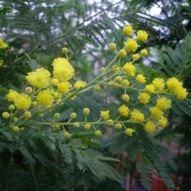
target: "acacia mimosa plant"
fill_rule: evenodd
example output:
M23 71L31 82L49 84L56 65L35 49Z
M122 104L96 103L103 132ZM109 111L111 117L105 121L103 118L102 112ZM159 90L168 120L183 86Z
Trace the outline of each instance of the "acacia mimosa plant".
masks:
M93 80L89 81L78 80L75 76L75 68L68 56L69 53L67 48L61 49L64 56L55 58L52 63L52 70L48 70L37 64L34 71L29 72L24 78L26 86L19 90L9 88L3 100L7 103L7 108L3 110L1 116L0 138L1 144L0 148L1 156L5 158L0 167L2 170L0 185L4 190L9 190L9 186L15 181L13 180L9 182L6 178L11 176L10 170L20 171L18 177L23 178L23 174L27 174L22 182L12 190L20 190L28 188L39 190L43 190L41 177L45 177L47 186L67 190L75 188L79 184L72 184L70 176L78 172L80 176L90 172L101 180L106 177L121 182L121 176L105 161L119 162L117 159L104 156L99 150L100 146L99 140L102 140L103 135L107 135L107 129L113 129L118 140L122 137L127 141L137 141L141 144L140 152L145 153L145 158L142 162L143 166L137 166L141 173L148 178L142 177L142 181L145 187L149 190L151 187L151 181L149 175L152 170L145 169L149 162L156 169L166 185L170 188L175 187L165 166L165 162L161 162L159 149L152 138L156 134L162 129L166 127L168 122L168 113L172 106L175 100L181 103L187 97L188 93L179 79L173 76L167 78L163 72L156 72L140 62L149 54L147 49L141 48L141 44L148 40L148 33L143 30L134 31L132 25L126 25L122 31L125 38L123 48L113 42L109 44L110 52L114 55L112 60L105 66L100 68L100 72ZM93 97L100 97L105 100L110 99L104 106L98 106L90 107L87 99L83 103L79 109L78 105L81 97L87 94ZM8 49L8 45L1 39L0 44L0 49ZM119 96L114 96L111 92L118 92ZM0 60L1 67L3 67L3 60ZM51 178L48 179L46 174Z

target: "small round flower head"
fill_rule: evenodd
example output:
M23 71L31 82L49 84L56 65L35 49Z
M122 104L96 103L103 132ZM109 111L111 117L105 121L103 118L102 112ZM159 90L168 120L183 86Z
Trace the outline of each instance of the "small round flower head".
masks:
M102 132L100 130L96 130L95 132L95 136L100 137L102 136Z
M108 119L107 121L107 125L110 126L114 125L114 121L112 119Z
M51 81L51 84L55 86L57 86L59 84L59 80L55 78L54 77Z
M27 94L31 94L33 90L31 87L26 87L25 92Z
M101 74L102 73L105 71L105 67L101 67L100 70Z
M114 82L121 83L123 79L121 76L116 76L114 80L116 81Z
M43 68L39 68L39 69L34 70L36 71L29 72L27 76L26 75L26 79L30 85L31 85L38 88L44 88L48 87L48 86L50 83L50 77L51 75L49 71Z
M146 91L144 92L150 93L154 93L155 92L155 88L153 84L148 84L150 85L146 85L144 90Z
M134 76L136 71L136 69L134 65L130 62L127 62L123 67L124 72L129 76Z
M84 125L84 129L88 130L91 129L91 123L85 123Z
M139 93L138 100L139 98L140 103L145 104L149 103L150 99L150 95L147 93Z
M122 100L126 102L130 101L128 100L130 99L128 94L123 94L122 96Z
M138 60L140 58L140 54L133 54L132 57L133 60Z
M147 121L144 128L146 132L151 133L155 131L156 130L156 126L152 121L148 121L148 123Z
M59 93L64 94L68 93L70 90L71 84L68 82L62 82L57 85L58 91Z
M110 111L108 110L104 110L106 111L101 111L100 113L100 117L104 120L108 120L109 118Z
M116 123L115 126L115 128L119 130L122 129L122 124L120 123Z
M65 54L69 53L68 52L68 49L65 47L62 48L62 53Z
M163 128L164 127L166 126L168 121L167 118L166 118L163 116L162 115L158 121L158 125Z
M148 55L148 53L147 49L142 49L140 52L141 56L144 57Z
M141 84L146 82L146 80L144 76L142 74L138 74L136 77L136 81L139 83L141 83Z
M7 100L10 101L15 101L16 100L18 95L19 95L19 93L13 90L9 90L9 92L6 96Z
M27 110L31 105L32 104L31 99L27 94L23 93L24 94L18 94L17 98L14 102L14 103L17 108L18 109L22 109Z
M178 87L176 88L178 89L174 90L173 94L174 93L177 99L182 100L186 98L188 94L187 89L182 87Z
M113 73L114 72L116 72L120 71L120 67L116 65L115 64L112 68Z
M10 117L10 114L7 112L3 112L2 115L2 117L6 119Z
M116 44L112 42L112 43L109 44L109 49L111 50L115 50L117 45Z
M39 105L44 106L51 106L53 104L54 100L54 98L51 91L49 90L42 90L44 91L40 91L37 95L37 98L36 98Z
M124 27L123 28L123 33L128 36L132 35L133 33L133 29L132 25L128 24L130 25L128 25Z
M148 38L148 33L147 32L142 30L138 30L137 33L137 39L138 41L142 41L145 42Z
M17 116L16 118L15 116L13 119L14 122L17 122L18 120Z
M75 119L77 116L78 115L74 112L73 111L70 115L71 120L72 119Z
M128 54L128 52L135 52L137 50L138 46L137 42L135 41L137 40L132 39L128 39L125 43L124 48Z
M162 116L163 115L163 111L157 107L155 105L153 108L152 106L149 110L150 112L152 117L154 118L158 118Z
M15 106L11 104L12 105L9 105L8 109L9 107L9 110L13 111L15 108Z
M28 119L31 118L31 112L27 111L24 112L24 117Z
M182 87L182 82L180 82L177 78L173 77L171 79L170 77L167 81L167 86L171 92L174 92L177 88L178 87Z
M13 126L12 129L13 132L19 132L20 130L21 129L17 126Z
M122 80L122 85L126 87L128 87L130 83L129 82L127 79L123 79L125 80Z
M69 132L65 131L64 130L64 134L63 134L66 139L68 139L72 136L71 135Z
M97 91L99 91L101 89L99 85L98 85L96 86L95 86L94 90Z
M119 114L122 116L127 117L129 113L129 109L126 105L122 104L124 105L121 105L118 109Z
M120 51L119 49L118 55L120 58L124 58L127 54L126 50L125 49L121 49Z
M171 100L165 97L162 97L157 99L157 104L156 105L159 109L163 110L167 110L167 109L171 108Z
M154 86L156 91L160 91L164 90L165 84L164 79L160 78L155 78L152 82L153 86Z
M72 65L71 65L67 59L63 58L58 58L54 59L54 60L52 64L53 66L53 78L55 78L62 82L64 82L70 80L74 75L74 69Z
M74 88L79 89L85 87L86 83L87 82L81 81L77 81L76 83L75 81Z
M131 114L131 120L135 122L140 122L140 123L144 121L144 114L140 111L136 109L135 109L131 112L130 116Z
M62 116L58 113L55 113L54 115L54 119L58 119Z
M59 130L60 126L60 125L53 124L52 126L54 130Z
M135 131L135 130L131 128L127 128L125 131L125 134L129 136L133 136L133 134Z
M90 109L88 108L84 108L83 111L84 116L85 115L89 115L90 111Z
M73 125L74 127L79 128L80 127L80 123L78 122L74 122Z

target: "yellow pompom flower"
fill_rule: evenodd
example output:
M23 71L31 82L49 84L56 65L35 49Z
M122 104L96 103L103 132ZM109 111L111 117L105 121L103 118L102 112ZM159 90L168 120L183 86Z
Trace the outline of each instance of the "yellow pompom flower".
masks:
M21 129L17 126L13 126L12 129L13 132L19 132L20 130Z
M120 123L116 123L115 126L115 128L119 130L122 129L122 124Z
M137 41L133 39L129 39L129 41L128 39L126 43L125 41L124 49L125 49L127 53L130 52L135 52L137 50L138 46L137 42L135 42Z
M2 115L3 118L6 119L10 117L10 114L7 112L3 112Z
M156 105L159 109L163 110L167 110L167 109L171 108L171 100L165 97L162 97L157 99L157 104Z
M28 119L31 118L31 112L27 111L24 112L24 117Z
M174 93L177 99L182 100L186 98L188 94L187 89L182 87L178 87L174 90L173 94Z
M160 91L164 90L165 84L164 79L160 78L155 78L152 82L152 83L155 88L155 90Z
M12 105L9 105L8 109L9 107L9 110L13 111L15 108L15 106L11 104Z
M30 85L31 85L38 88L44 88L48 87L48 86L50 83L50 77L51 75L49 71L43 68L39 68L39 69L34 70L36 71L29 72L27 76L26 75L26 79Z
M39 105L44 106L51 106L53 104L54 100L54 98L51 91L49 90L44 90L42 91L37 94L37 98L36 98L38 102Z
M85 115L89 115L90 111L90 109L88 108L84 108L83 111L84 116Z
M19 93L11 89L10 91L9 89L9 92L6 96L6 97L8 101L15 101L17 98L19 94Z
M158 121L158 125L161 127L165 127L166 126L168 121L167 118L166 118L163 116L162 115Z
M123 79L121 76L116 76L114 80L116 81L114 82L121 83Z
M125 49L121 49L120 51L119 49L118 55L120 58L124 58L127 54L126 50Z
M150 95L147 93L139 93L138 100L139 98L139 100L142 104L146 104L149 103L150 99Z
M147 32L142 30L138 30L137 33L137 39L138 41L142 41L145 42L148 38L148 33Z
M146 81L145 77L141 74L138 74L136 78L136 81L142 84L143 83L147 82Z
M135 131L135 130L131 128L127 128L125 131L125 134L129 136L133 136L133 134Z
M68 82L62 82L58 84L57 87L59 93L64 94L68 93L70 90L71 84Z
M87 82L81 81L77 81L76 83L75 81L74 88L79 89L85 87L86 83Z
M59 84L59 80L55 78L54 77L51 81L51 84L55 86L57 86Z
M14 102L14 105L18 108L16 109L20 109L27 110L31 105L32 104L31 99L27 94L23 93L24 94L18 94L17 98Z
M144 120L144 114L140 111L136 109L135 109L131 112L130 116L131 114L131 120L135 122L143 122Z
M102 136L102 132L100 130L96 130L95 132L95 136L100 137Z
M114 43L110 43L109 46L110 51L111 50L115 50L117 45Z
M84 129L88 130L91 129L91 123L88 123L84 124Z
M106 111L101 111L100 113L100 117L104 120L108 120L109 118L110 111L108 110L104 110Z
M110 126L114 125L114 121L112 119L108 119L107 121L107 125Z
M129 82L127 79L123 79L125 80L122 80L122 85L126 87L128 87L130 83Z
M140 54L133 54L132 57L133 60L138 60L140 58Z
M149 109L149 110L151 114L152 117L154 118L158 118L162 116L163 115L163 111L159 108L155 106L154 106Z
M122 104L124 105L121 105L118 109L119 114L122 116L127 117L129 113L129 109L126 105Z
M182 87L182 82L180 82L177 78L173 77L171 79L170 77L167 81L167 86L171 92L174 92L175 89L176 91L177 87Z
M150 93L154 93L155 91L155 86L152 84L148 84L150 85L146 85L144 89L146 91L144 92Z
M148 55L148 53L147 49L142 49L140 52L141 56L144 57Z
M136 71L136 69L134 65L130 62L127 62L123 67L124 72L129 76L134 76Z
M73 125L74 127L79 128L80 127L80 123L78 122L74 122Z
M53 77L58 79L59 81L64 82L70 80L74 75L74 69L72 65L71 65L67 59L63 58L58 58L54 59L54 60L52 64L53 66Z
M122 100L126 102L130 101L128 100L130 99L128 94L123 94L122 96Z
M147 121L144 127L145 131L149 133L151 133L155 131L156 130L156 126L152 121L148 121L148 123Z
M128 36L129 34L129 36L133 34L133 29L132 25L128 24L130 25L128 25L124 27L123 28L123 33Z
M73 111L70 115L71 120L72 119L75 119L77 116L78 115L74 112Z
M65 131L64 130L63 136L67 139L68 139L72 136L71 135L69 132Z

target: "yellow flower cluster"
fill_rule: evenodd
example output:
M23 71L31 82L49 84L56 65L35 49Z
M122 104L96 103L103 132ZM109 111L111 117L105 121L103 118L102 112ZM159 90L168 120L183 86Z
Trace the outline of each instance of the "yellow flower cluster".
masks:
M171 96L175 96L177 99L182 100L186 98L188 93L186 89L183 87L183 83L174 77L167 79L160 77L153 78L147 77L147 73L141 70L134 62L148 55L148 51L139 47L139 43L147 41L148 37L147 31L139 30L136 33L131 25L127 25L122 29L126 39L122 48L117 52L117 45L113 42L109 44L109 48L117 54L114 59L105 67L100 68L100 75L88 83L82 80L76 81L72 81L75 71L73 67L67 59L61 57L54 59L52 63L53 69L52 74L46 68L39 68L27 74L26 79L28 83L24 93L20 93L14 90L9 90L6 96L7 101L11 103L6 111L2 113L3 119L12 121L11 127L14 132L18 132L23 131L22 123L31 122L29 121L38 118L37 125L48 125L56 131L62 130L64 138L68 139L72 137L72 130L68 126L76 130L86 130L93 131L93 135L97 137L101 137L103 132L97 128L103 125L110 127L114 126L118 130L124 129L124 133L130 137L137 133L137 125L142 126L146 132L151 133L157 131L158 127L165 127L168 122L166 116L172 104ZM107 109L101 110L97 121L91 121L91 115L95 115L93 110L85 106L81 111L81 115L74 111L69 114L68 119L63 122L61 114L55 111L56 107L66 103L68 100L72 101L81 93L91 89L98 91L104 87L119 89L121 94L116 98L111 98L115 103L116 108L112 110ZM52 121L44 122L42 118L51 110L55 112L52 115ZM67 56L68 50L65 48L61 51Z

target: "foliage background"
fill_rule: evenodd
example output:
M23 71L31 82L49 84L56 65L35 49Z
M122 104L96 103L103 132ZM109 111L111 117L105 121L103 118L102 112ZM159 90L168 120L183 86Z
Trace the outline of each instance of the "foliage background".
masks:
M96 75L99 67L111 60L111 56L108 52L106 48L109 42L113 41L118 43L122 43L123 38L118 31L128 22L132 23L135 29L139 29L143 28L149 32L150 36L149 44L145 45L150 47L152 55L145 62L154 69L156 73L160 70L168 76L177 76L183 80L186 87L190 89L190 81L191 39L189 33L191 29L191 22L190 18L191 12L191 2L188 0L149 1L139 0L122 0L114 2L106 0L98 2L92 2L85 0L81 3L77 0L54 1L36 0L32 1L8 0L0 1L1 10L0 15L0 35L12 48L5 52L1 51L0 56L5 62L4 66L0 70L1 94L0 100L1 106L0 108L2 112L7 104L3 101L3 97L7 92L7 88L13 88L20 89L23 85L22 83L23 75L38 65L42 65L46 68L51 69L51 63L54 57L58 56L62 47L67 46L70 51L70 58L73 62L78 73L77 78L81 77L90 80ZM13 189L10 185L18 185L15 190L25 190L26 186L30 184L31 190L46 189L48 184L50 190L92 190L111 189L110 184L117 190L122 190L117 183L108 181L102 182L89 172L84 173L80 172L75 164L76 159L80 161L78 153L80 143L66 143L63 147L58 150L54 150L52 142L57 144L55 137L51 139L51 133L46 131L44 135L32 137L30 143L26 142L31 135L27 135L21 144L12 144L1 138L3 132L1 132L0 141L1 173L0 178L1 182L0 185L3 189L8 190ZM189 123L191 114L190 101L186 100L184 103L175 105L169 116L170 123L168 128L158 136L158 140L157 144L161 144L162 140L169 141L177 139L181 144L176 160L177 168L177 173L183 177L181 190L188 190L191 168L188 162L190 158L190 140L191 128ZM157 168L158 160L162 154L164 157L167 150L161 149L160 151L154 147L150 148L153 140L142 139L139 144L133 139L128 143L124 137L119 141L105 136L101 147L82 141L84 145L100 151L106 156L114 156L119 152L129 151L129 148L137 146L132 153L128 152L129 155L128 162L120 166L124 176L128 173L133 174L136 164L135 159L140 153L140 148L144 142L144 146L149 147L150 153L146 153L157 170L162 171L167 168L161 165ZM143 173L142 179L150 172L150 165L147 166L148 161L144 160L137 164L137 169ZM93 99L89 98L88 103L93 108L102 107L108 103L99 98ZM160 16L152 16L148 11L156 4L161 10ZM87 98L80 97L78 101L79 108L86 104ZM90 149L84 155L87 165L91 158ZM62 117L65 117L69 111L70 105L66 108L60 108L64 111ZM175 170L173 161L169 158L167 158L172 169ZM150 184L147 178L143 181L146 188ZM63 165L65 170L60 172L60 168L58 164ZM64 164L61 160L60 155L64 156ZM65 184L63 189L62 179L63 175ZM113 179L116 180L119 175L115 174ZM15 184L22 181L24 185ZM6 134L8 141L11 135ZM101 176L96 171L95 175ZM22 148L22 144L28 146ZM178 119L175 114L179 114ZM165 178L166 174L161 175ZM146 140L149 144L145 144ZM14 159L14 163L10 162ZM49 148L52 148L51 153Z

